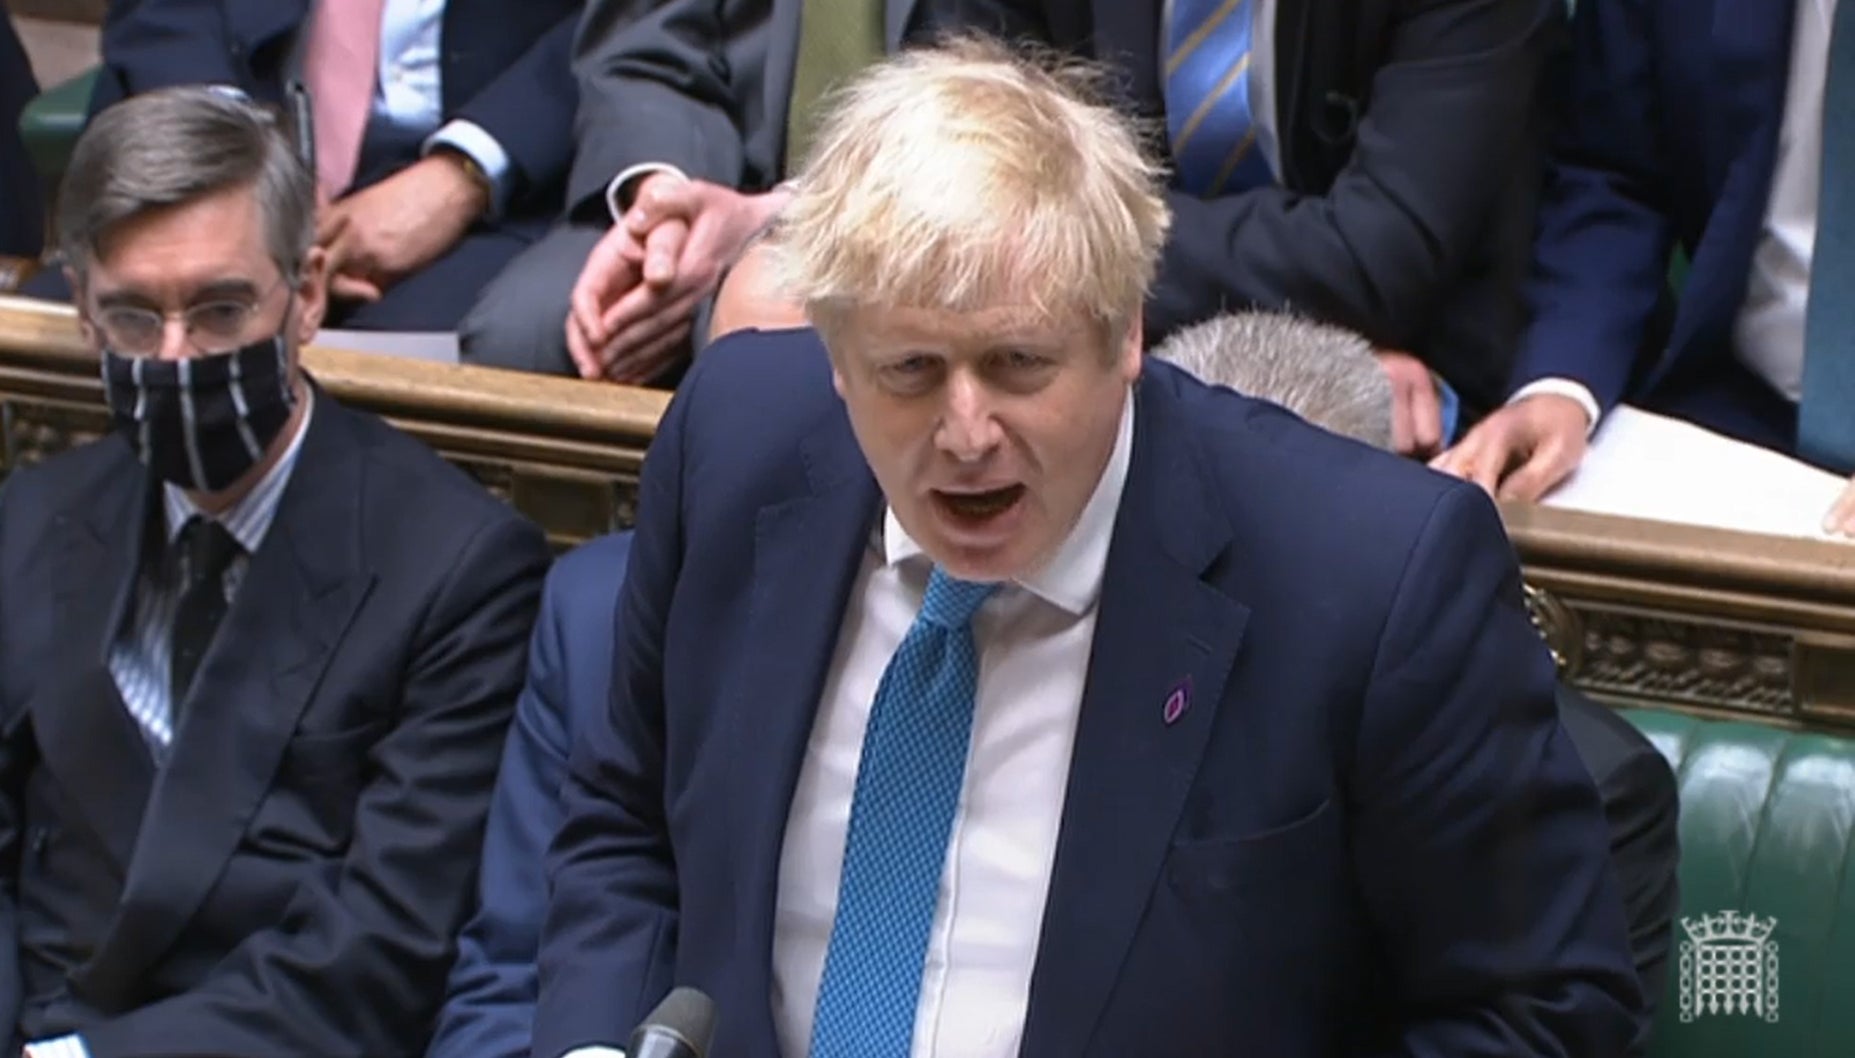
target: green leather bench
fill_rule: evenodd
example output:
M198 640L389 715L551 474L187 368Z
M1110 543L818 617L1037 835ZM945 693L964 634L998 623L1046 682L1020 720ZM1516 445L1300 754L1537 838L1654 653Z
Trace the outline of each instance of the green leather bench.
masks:
M20 129L25 146L40 177L48 201L54 196L67 166L74 145L85 124L97 71L94 67L77 76L45 90L25 107L20 116Z
M1681 913L1677 921L1666 995L1661 1000L1651 1058L1845 1058L1855 1054L1855 871L1850 870L1855 821L1855 741L1744 723L1706 720L1671 712L1634 709L1623 712L1669 760L1677 773L1681 803ZM1850 903L1851 918L1839 916L1845 900ZM1723 999L1732 1002L1732 1013L1718 1009Z

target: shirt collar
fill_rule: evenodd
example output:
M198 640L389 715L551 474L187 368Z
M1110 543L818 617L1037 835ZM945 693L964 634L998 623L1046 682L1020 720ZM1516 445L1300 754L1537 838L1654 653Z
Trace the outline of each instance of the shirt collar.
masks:
M291 477L314 412L314 387L304 386L305 412L288 446L277 462L249 492L216 518L249 555L255 554L265 538L277 512L283 492ZM167 540L172 544L192 517L204 514L182 487L164 482L164 504L167 523Z
M1130 387L1126 397L1113 450L1094 491L1067 537L1047 563L1013 582L1075 617L1089 613L1099 598L1113 528L1129 472L1133 434L1134 401ZM883 548L886 565L894 565L924 554L919 544L905 530L891 508L884 509Z

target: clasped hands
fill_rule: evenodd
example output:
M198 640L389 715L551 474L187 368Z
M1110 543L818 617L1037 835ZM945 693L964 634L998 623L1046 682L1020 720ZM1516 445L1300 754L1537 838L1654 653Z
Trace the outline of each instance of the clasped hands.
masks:
M700 301L714 293L725 271L788 200L786 190L747 194L707 181L687 179L675 173L657 172L643 178L624 217L610 228L591 252L573 289L565 330L568 350L581 377L633 384L648 382L662 374L684 349Z

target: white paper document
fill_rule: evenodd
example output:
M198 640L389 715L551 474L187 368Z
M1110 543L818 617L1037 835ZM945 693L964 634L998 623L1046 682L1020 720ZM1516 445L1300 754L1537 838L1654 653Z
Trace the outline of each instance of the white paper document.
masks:
M1543 501L1546 506L1783 536L1847 541L1821 532L1822 519L1845 485L1845 479L1768 449L1740 442L1685 422L1621 405L1605 417L1579 470Z

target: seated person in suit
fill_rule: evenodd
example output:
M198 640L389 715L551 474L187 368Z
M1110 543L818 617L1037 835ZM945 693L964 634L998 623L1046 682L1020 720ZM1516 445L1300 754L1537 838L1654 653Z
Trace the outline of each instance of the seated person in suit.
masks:
M99 355L113 430L104 438L10 475L0 493L0 851L12 872L0 908L18 970L0 977L0 1010L30 1058L184 1055L410 1055L424 1047L472 895L481 831L548 556L541 533L426 448L372 416L344 408L303 374L298 355L324 314L328 256L314 245L314 181L266 110L206 88L177 88L140 95L98 116L77 145L56 221L84 335Z
M516 709L490 809L483 847L478 907L458 938L458 956L427 1058L525 1058L529 1054L537 986L536 959L546 902L545 855L562 818L559 792L576 735L600 723L609 708L616 601L629 562L630 532L602 536L557 559L549 573L530 647L528 673Z
M1554 715L1552 663L1525 614L1515 565L1492 504L1479 492L1143 358L1141 313L1171 218L1131 123L1056 73L970 43L903 54L856 80L824 126L772 237L785 282L818 330L731 336L697 357L651 446L618 622L611 709L576 739L550 871L533 1054L608 1054L673 984L702 988L717 1001L713 1053L1067 1058L1080 1054L1620 1054L1641 1003L1597 792Z
M986 5L956 4L947 21L1052 43L1113 64L1124 107L1149 122L1173 168L1166 198L1176 220L1144 318L1149 341L1158 341L1177 328L1235 308L1289 309L1357 331L1371 339L1395 392L1394 449L1403 454L1434 456L1457 429L1505 398L1540 173L1540 73L1563 28L1564 0L1292 0L999 0Z
M723 272L789 197L781 181L803 156L818 102L831 86L869 62L948 21L950 11L1014 0L669 0L643 11L638 0L590 0L574 51L580 95L577 149L568 186L568 217L489 287L462 327L462 353L466 362L638 384L673 382L680 372Z
M126 96L169 85L210 83L234 86L265 102L284 103L287 85L297 78L310 89L319 206L316 237L329 259L330 325L365 330L453 331L492 277L545 231L559 211L571 154L575 90L568 66L570 39L581 0L296 0L116 0L102 34L103 71L91 104L93 113ZM50 278L29 289L44 296L69 296Z
M1678 795L1674 775L1667 762L1631 723L1563 682L1557 688L1558 718L1601 793L1610 835L1610 860L1624 897L1635 964L1644 995L1631 1055L1646 1054L1657 1002L1664 989L1674 916L1678 905ZM1390 447L1393 397L1389 383L1372 358L1370 343L1349 331L1284 314L1246 313L1218 317L1175 333L1151 355L1181 367L1209 383L1281 405L1321 427L1380 448Z
M1723 0L1580 0L1576 7L1563 128L1554 149L1534 246L1529 296L1534 316L1520 347L1507 402L1435 463L1507 500L1537 500L1575 471L1603 414L1625 401L1845 473L1855 471L1855 324L1845 307L1855 274L1855 111L1824 103L1855 94L1855 60L1836 62L1831 44L1855 34L1855 4L1797 0L1742 5ZM1855 496L1847 493L1825 521L1825 530L1855 534ZM1677 297L1670 284L1670 258L1677 250L1689 260ZM1730 19L1733 34L1713 31Z

